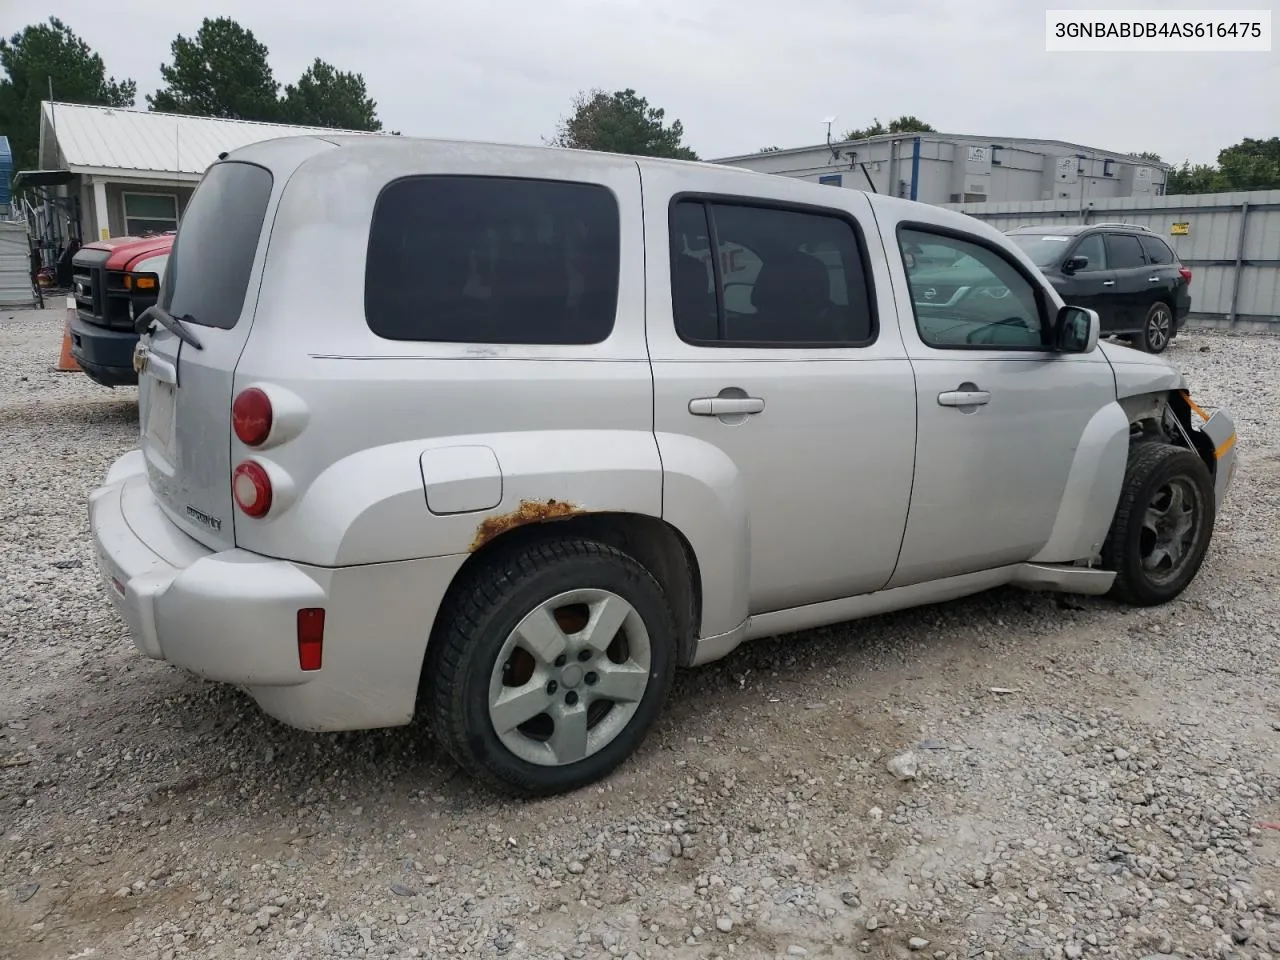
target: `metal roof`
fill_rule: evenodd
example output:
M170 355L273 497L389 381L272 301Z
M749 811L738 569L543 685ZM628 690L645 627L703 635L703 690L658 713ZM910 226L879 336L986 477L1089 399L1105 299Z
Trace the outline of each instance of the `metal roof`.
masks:
M315 134L330 136L337 134L376 135L365 132L182 115L128 109L44 101L41 106L40 167L65 167L77 172L111 172L175 176L182 179L197 179L220 153L261 141L288 136Z

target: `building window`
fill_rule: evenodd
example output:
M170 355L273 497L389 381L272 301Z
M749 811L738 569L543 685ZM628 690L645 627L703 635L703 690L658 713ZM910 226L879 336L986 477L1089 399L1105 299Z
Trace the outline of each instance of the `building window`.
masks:
M178 207L177 196L170 194L132 193L123 193L123 203L126 235L133 236L161 233L178 229Z
M833 175L828 175L820 176L819 183L823 185L842 186L842 174L835 174Z

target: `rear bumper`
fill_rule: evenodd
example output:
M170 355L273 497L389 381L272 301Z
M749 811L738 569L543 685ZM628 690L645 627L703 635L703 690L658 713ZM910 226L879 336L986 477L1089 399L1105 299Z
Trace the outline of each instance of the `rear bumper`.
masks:
M124 617L138 651L211 680L232 683L247 689L267 712L291 725L314 730L358 729L402 724L411 721L427 637L445 590L465 557L451 557L334 569L314 567L266 557L238 549L215 552L188 537L172 523L151 494L140 450L118 459L89 501L90 525L109 596ZM324 659L320 670L302 671L297 657L297 610L325 607Z
M70 327L72 356L90 379L104 386L117 386L136 385L137 375L132 366L133 351L139 337L135 332L108 329L87 322L77 315L72 317Z
M1190 312L1192 299L1188 289L1183 287L1175 299L1174 311L1174 319L1178 328L1182 327L1182 322Z

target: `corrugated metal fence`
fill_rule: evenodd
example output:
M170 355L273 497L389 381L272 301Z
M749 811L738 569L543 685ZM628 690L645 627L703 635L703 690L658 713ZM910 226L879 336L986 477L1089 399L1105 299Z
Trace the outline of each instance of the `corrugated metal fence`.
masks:
M25 223L21 221L0 221L0 307L11 308L34 306L35 300L31 280L28 237Z
M976 217L1003 231L1022 225L1096 223L1106 221L1122 221L1145 226L1170 242L1184 263L1193 270L1191 325L1280 333L1280 190L1268 191L1098 199L1081 209L1079 201L1016 201L976 204L950 204L942 205Z

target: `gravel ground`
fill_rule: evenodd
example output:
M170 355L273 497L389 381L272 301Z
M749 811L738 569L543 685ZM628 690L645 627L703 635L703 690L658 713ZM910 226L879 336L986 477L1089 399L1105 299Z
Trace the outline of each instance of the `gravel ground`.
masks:
M135 391L100 389L81 376L48 372L59 350L60 312L0 314L0 958L605 957L1134 957L1280 958L1280 705L1277 633L1280 629L1280 339L1187 334L1172 349L1202 403L1231 403L1240 427L1242 464L1203 574L1178 603L1138 612L1105 601L1005 592L747 646L726 661L681 675L670 709L639 755L605 784L567 797L521 804L496 801L459 773L418 729L310 736L266 719L245 696L138 657L100 589L87 534L85 496L137 433ZM912 750L916 777L898 780L889 762Z

